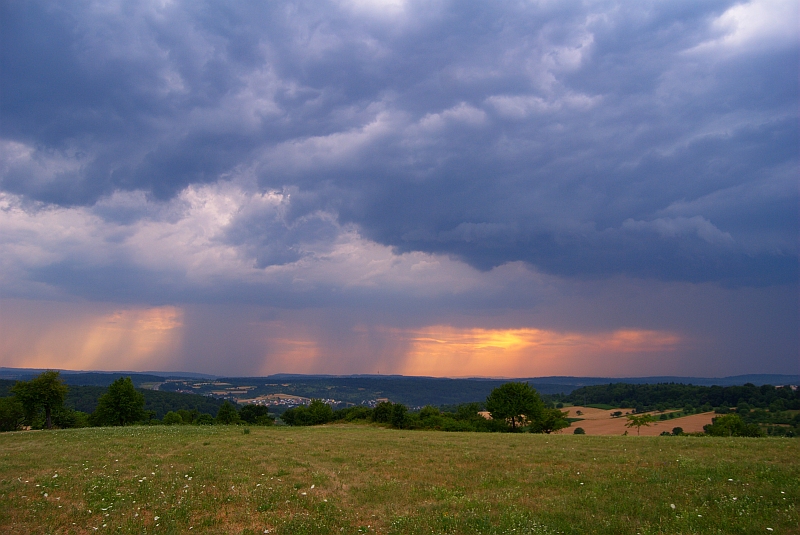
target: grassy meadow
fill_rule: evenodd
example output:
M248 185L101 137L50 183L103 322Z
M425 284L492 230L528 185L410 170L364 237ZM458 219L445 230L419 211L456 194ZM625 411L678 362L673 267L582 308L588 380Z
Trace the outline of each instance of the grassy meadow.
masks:
M791 439L545 435L399 431L363 425L338 425L309 428L201 426L94 428L0 434L0 532L7 534L50 533L129 533L414 534L447 533L456 534L599 533L607 534L706 533L800 533L800 441Z

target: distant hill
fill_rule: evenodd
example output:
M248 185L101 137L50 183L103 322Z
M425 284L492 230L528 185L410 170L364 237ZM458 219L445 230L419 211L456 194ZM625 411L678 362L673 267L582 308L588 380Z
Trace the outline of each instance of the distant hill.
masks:
M554 376L511 379L485 378L445 378L390 375L315 375L277 374L261 377L218 377L191 373L133 372L61 371L64 382L69 385L106 387L119 377L129 376L137 387L145 386L166 393L191 393L209 397L239 400L274 394L287 394L300 397L325 399L347 404L370 404L383 398L412 407L428 405L451 405L484 400L495 387L510 381L526 381L544 395L567 395L579 388L617 383L636 384L657 384L668 383L704 386L774 385L800 385L800 375L756 374L716 378L661 376L630 378ZM6 368L0 368L0 380L29 380L42 370Z

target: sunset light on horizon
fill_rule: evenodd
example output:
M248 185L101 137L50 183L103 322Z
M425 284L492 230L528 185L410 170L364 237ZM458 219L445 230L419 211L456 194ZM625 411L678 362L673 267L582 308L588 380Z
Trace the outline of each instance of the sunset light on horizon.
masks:
M712 3L353 1L56 3L38 0L3 4L0 28L0 367L185 372L246 376L275 374L395 374L444 377L633 376L667 375L709 377L755 373L800 374L800 196L797 179L800 168L800 8L794 0L724 0Z

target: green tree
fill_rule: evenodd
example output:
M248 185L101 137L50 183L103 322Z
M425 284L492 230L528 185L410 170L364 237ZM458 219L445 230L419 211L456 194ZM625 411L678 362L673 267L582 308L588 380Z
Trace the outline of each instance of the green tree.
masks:
M311 421L311 425L317 425L327 423L333 420L333 411L330 405L318 399L313 399L308 408Z
M247 404L239 411L240 417L245 422L256 425L274 425L274 419L269 414L269 409L264 405Z
M201 413L195 421L195 424L200 425L212 425L214 422L213 418L210 414L206 413Z
M373 410L371 416L372 421L379 423L390 423L393 410L393 404L390 402L380 402Z
M398 403L392 407L391 422L392 426L399 429L403 428L404 424L406 420L407 412L406 406Z
M106 392L99 398L97 407L92 415L92 421L94 425L124 426L143 420L146 416L144 409L145 400L143 394L135 389L130 377L120 377L109 386Z
M300 406L287 410L281 415L281 419L288 425L297 426L306 426L317 425L327 423L334 419L334 414L332 408L320 399L313 399L308 407L304 406Z
M0 431L15 431L21 429L23 425L25 417L25 413L22 405L18 400L13 397L4 397L0 399Z
M629 428L636 427L638 436L640 433L640 428L644 426L647 427L656 420L652 415L648 414L642 415L630 415L626 416L628 422L624 425Z
M561 411L557 409L544 409L540 417L532 422L531 423L531 432L548 434L570 426L569 422L566 418L568 414L568 411Z
M523 424L526 420L531 422L540 419L544 409L544 405L538 393L526 383L510 382L493 389L486 401L486 408L494 419L509 422L511 426L512 431L516 431L517 427Z
M731 413L713 419L711 424L704 426L704 431L711 436L726 436L749 437L762 437L766 435L757 424L746 424L739 414Z
M31 424L39 411L43 409L45 414L45 428L52 429L52 411L62 407L68 390L67 386L63 384L59 371L47 370L30 381L19 381L12 387L12 391L24 409L26 418Z
M183 419L180 414L173 411L169 411L162 420L165 425L175 425L184 423Z
M235 406L226 400L220 408L217 414L215 421L216 424L230 425L239 423L240 419L238 412Z

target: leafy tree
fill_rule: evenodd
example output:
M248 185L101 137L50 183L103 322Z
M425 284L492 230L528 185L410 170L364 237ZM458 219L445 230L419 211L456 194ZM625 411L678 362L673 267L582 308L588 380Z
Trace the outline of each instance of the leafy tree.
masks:
M22 406L27 420L32 423L37 413L44 408L45 415L45 428L52 429L52 412L63 405L68 389L63 383L58 371L47 370L30 381L19 381L12 387L12 391Z
M672 435L678 436L683 434L683 428L681 427L676 427L672 429Z
M308 411L311 417L312 425L317 425L327 423L333 421L333 411L330 405L318 399L313 399L308 407Z
M652 415L648 414L642 415L629 415L625 417L629 420L624 426L629 428L636 427L638 436L640 433L640 428L643 426L647 427L656 420Z
M705 433L713 436L759 437L765 436L764 431L756 424L747 424L739 414L731 413L713 419L711 424L704 426Z
M576 427L573 433L574 434L579 435L585 434L585 430L581 427Z
M213 418L211 415L207 413L202 413L194 422L198 425L212 425L214 422Z
M166 425L175 425L184 423L181 415L173 411L169 411L164 417L162 421Z
M403 405L398 403L393 406L392 410L391 419L391 425L397 429L403 428L406 418L407 408Z
M194 422L194 421L200 414L199 410L195 409L190 410L186 409L180 409L175 412L182 418L182 423L186 424L190 424Z
M274 419L269 414L269 409L264 405L246 404L239 412L240 418L245 422L256 425L274 425Z
M98 401L98 405L91 417L92 422L96 425L124 426L144 420L146 416L144 409L145 400L143 394L135 389L130 377L121 377L112 383Z
M393 404L390 402L381 402L373 409L371 417L373 421L377 423L390 423L393 409Z
M236 424L240 422L240 418L237 410L235 406L226 400L220 408L217 414L215 421L216 424L221 424L225 425Z
M25 413L22 405L18 400L13 397L4 397L0 399L0 431L15 431L21 429L23 425L25 417Z
M53 410L52 417L54 426L61 428L78 428L87 427L90 425L89 418L89 414L81 411L78 411L66 406L63 406Z
M288 425L301 426L320 425L334 420L334 414L332 408L327 404L320 400L314 398L308 407L302 406L297 407L287 410L281 415L281 419Z
M568 411L561 411L557 409L544 409L540 417L531 423L531 432L538 433L544 433L548 434L570 426L569 422L566 418L568 414Z
M516 431L517 427L526 420L533 421L540 419L544 409L544 405L538 393L526 383L510 382L492 390L486 401L486 407L493 419L510 422L512 431Z

